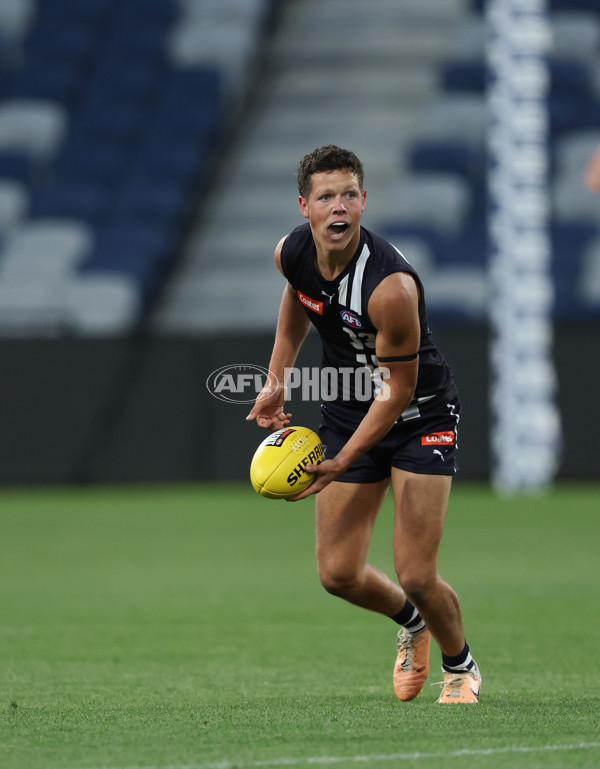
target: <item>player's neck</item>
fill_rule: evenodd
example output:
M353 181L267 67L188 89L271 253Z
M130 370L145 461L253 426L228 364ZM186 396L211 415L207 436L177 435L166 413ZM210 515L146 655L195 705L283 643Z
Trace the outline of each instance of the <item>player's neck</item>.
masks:
M331 250L316 246L315 266L325 280L334 280L344 269L352 259L359 245L360 239L359 237L356 242L351 242L347 247L342 250Z

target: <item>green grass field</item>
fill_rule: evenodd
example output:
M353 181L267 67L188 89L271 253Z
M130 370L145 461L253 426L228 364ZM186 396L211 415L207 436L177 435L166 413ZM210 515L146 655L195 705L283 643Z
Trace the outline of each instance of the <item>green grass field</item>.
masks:
M454 490L441 557L441 572L461 594L467 637L484 675L480 706L443 708L434 704L440 687L427 685L417 701L400 704L391 688L396 629L389 620L349 606L325 593L317 582L313 551L312 500L291 504L260 499L248 485L140 488L0 490L0 766L7 769L218 769L309 766L439 768L599 767L600 763L598 641L600 634L600 486L563 486L540 498L500 499L485 487L458 483ZM392 573L390 545L391 509L382 510L371 552L371 561ZM438 649L433 650L430 683L440 680Z

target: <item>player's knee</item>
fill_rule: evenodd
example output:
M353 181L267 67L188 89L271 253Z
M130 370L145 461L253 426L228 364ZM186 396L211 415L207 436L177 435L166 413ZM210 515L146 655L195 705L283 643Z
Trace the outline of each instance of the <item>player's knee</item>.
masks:
M338 568L331 568L323 566L319 568L319 577L322 587L329 593L338 597L346 598L355 591L357 584L356 574L352 571Z
M406 594L412 602L418 605L425 602L435 589L437 579L437 575L431 575L424 571L416 570L398 574L400 584Z

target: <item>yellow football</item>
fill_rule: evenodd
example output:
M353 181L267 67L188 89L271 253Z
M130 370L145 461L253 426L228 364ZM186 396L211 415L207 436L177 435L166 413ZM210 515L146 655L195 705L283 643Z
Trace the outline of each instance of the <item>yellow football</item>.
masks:
M320 463L323 459L323 446L317 433L306 427L290 426L271 433L259 445L252 459L250 470L251 483L256 492L265 497L272 499L284 499L298 494L312 484L314 475L305 471L306 465Z

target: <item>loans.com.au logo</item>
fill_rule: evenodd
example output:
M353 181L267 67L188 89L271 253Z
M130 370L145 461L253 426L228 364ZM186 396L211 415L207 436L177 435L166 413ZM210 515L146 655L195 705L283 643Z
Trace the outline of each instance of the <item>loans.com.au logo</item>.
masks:
M269 383L271 390L276 388L278 384L277 378L266 368L252 364L230 364L222 367L212 372L206 380L206 385L209 392L218 399L225 402L243 404L253 403L261 393L266 384ZM268 397L271 391L265 391L261 397Z

